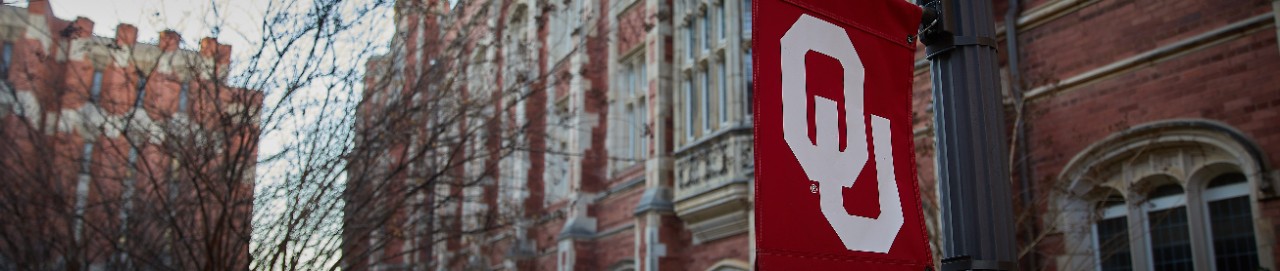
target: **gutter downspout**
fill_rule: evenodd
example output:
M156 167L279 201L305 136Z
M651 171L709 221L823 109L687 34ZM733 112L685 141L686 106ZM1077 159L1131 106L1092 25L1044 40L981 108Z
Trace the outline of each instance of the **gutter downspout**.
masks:
M1020 185L1019 198L1022 204L1024 214L1032 217L1025 219L1021 229L1025 238L1034 238L1037 232L1034 223L1039 220L1035 217L1034 195L1032 187L1029 158L1025 106L1025 97L1022 87L1022 79L1020 71L1019 58L1020 53L1017 22L1021 14L1020 0L1009 0L1009 6L1004 20L1007 57L1007 67L1009 74L1010 92L1013 97L1016 117L1015 128L1015 145L1016 151L1012 160L1018 169ZM1038 268L1036 257L1027 257L1021 266L1033 268Z

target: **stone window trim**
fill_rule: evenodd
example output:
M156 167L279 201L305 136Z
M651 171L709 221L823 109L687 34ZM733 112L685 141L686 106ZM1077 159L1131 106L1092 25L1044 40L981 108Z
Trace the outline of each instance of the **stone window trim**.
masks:
M682 67L678 74L682 80L692 82L692 90L697 97L693 102L697 102L692 111L688 110L689 97L682 97L678 102L686 108L684 114L694 113L695 119L693 123L686 122L684 128L687 136L686 141L691 142L695 140L704 138L717 131L735 127L733 122L739 119L730 116L743 112L731 111L735 105L734 99L743 98L726 92L733 92L747 87L742 84L733 80L738 71L726 54L726 48L721 47L690 65ZM719 75L723 72L724 76Z
M1238 187L1248 190L1240 193L1248 195L1253 218L1261 217L1259 199L1272 197L1270 189L1274 173L1265 169L1265 159L1256 155L1257 145L1229 126L1209 120L1184 119L1163 121L1141 125L1113 135L1087 148L1071 160L1059 175L1063 188L1052 195L1050 205L1063 206L1060 217L1048 217L1066 236L1066 255L1089 255L1088 260L1072 259L1058 262L1060 268L1097 267L1100 260L1097 255L1096 234L1091 230L1080 231L1079 221L1089 221L1088 225L1090 229L1101 215L1091 211L1091 217L1083 217L1072 211L1097 205L1101 199L1097 195L1099 190L1114 189L1124 196L1130 228L1130 252L1135 270L1150 269L1152 263L1147 212L1165 205L1147 196L1151 189L1168 184L1178 185L1184 191L1174 199L1182 202L1181 207L1186 207L1193 258L1196 269L1210 269L1215 264L1207 203L1223 196L1208 194L1208 183L1218 176L1234 173L1244 174L1246 181ZM1260 267L1274 269L1273 248L1275 241L1264 238L1274 232L1269 223L1255 223L1253 228L1257 255ZM1155 171L1145 164L1160 159L1175 159L1184 164Z
M648 148L649 132L648 128L649 110L648 98L650 86L647 60L643 44L622 55L614 65L614 89L609 92L609 100L611 111L617 117L610 117L613 128L610 139L614 141L611 156L619 158L610 161L616 165L612 169L614 174L624 172L631 168L643 165L643 161L648 158Z
M1100 235L1103 233L1103 222L1115 219L1121 219L1124 223L1126 229L1129 227L1127 221L1129 214L1128 202L1123 200L1122 194L1113 189L1105 189L1101 197L1095 201L1097 215L1090 230L1093 237L1093 241L1092 245L1095 249L1093 255L1097 259L1094 266L1095 270L1104 270L1106 257L1111 257L1116 255L1104 255L1103 247L1105 242L1112 242L1116 240L1103 240ZM1125 248L1128 248L1129 236L1128 231L1126 230L1116 234L1124 238L1123 242ZM1106 202L1118 199L1120 202ZM1117 253L1124 252L1129 251L1117 251ZM1126 254L1125 257L1132 257Z
M702 94L702 80L706 77L709 84L706 97L692 97L686 94L677 95L673 101L677 107L677 114L693 114L694 121L683 120L676 123L676 132L685 134L673 142L676 148L690 146L720 131L751 123L751 111L745 103L749 101L750 71L743 69L749 63L750 34L743 24L744 16L750 16L750 5L746 2L715 0L685 0L676 2L674 22L676 26L674 35L677 39L675 53L681 56L674 62L675 76L680 85L678 89L682 92L686 80L691 81L694 95ZM703 27L705 19L709 34ZM707 120L700 122L704 114Z
M1195 257L1195 266L1214 266L1213 236L1208 221L1212 215L1207 208L1208 204L1215 201L1249 195L1247 184L1239 183L1217 188L1208 188L1209 181L1219 176L1238 173L1228 165L1216 164L1203 168L1193 176L1196 181L1184 181L1175 179L1167 175L1154 175L1143 177L1126 193L1119 193L1125 196L1123 205L1099 208L1097 216L1090 220L1092 225L1091 237L1095 267L1101 271L1102 257L1098 237L1098 223L1104 219L1128 217L1129 225L1129 245L1131 254L1150 253L1154 241L1150 237L1151 223L1160 219L1149 216L1152 213L1182 207L1187 212L1193 255L1202 254L1206 257ZM1183 191L1177 194L1162 196L1152 196L1150 187L1161 187L1170 185L1176 186ZM1149 255L1145 260L1145 265L1134 269L1154 266L1154 259ZM1094 197L1092 206L1101 206L1102 198ZM1183 187L1188 183L1199 183L1194 187ZM1257 208L1253 208L1253 217L1258 218ZM1255 228L1254 238L1264 239L1258 235ZM1115 190L1106 186L1103 190ZM1258 254L1265 253L1258 249Z

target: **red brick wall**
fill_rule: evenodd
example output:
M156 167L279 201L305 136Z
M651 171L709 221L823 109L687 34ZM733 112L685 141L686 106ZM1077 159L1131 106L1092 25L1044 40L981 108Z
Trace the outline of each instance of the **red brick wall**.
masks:
M637 46L643 44L645 36L647 33L644 20L648 14L644 1L637 1L629 9L618 15L617 28L617 51L619 55L625 54L629 52Z
M1187 0L1150 2L1127 0L1103 0L1040 26L1020 33L1022 58L1022 66L1029 82L1038 85L1052 82L1089 70L1238 21L1252 16L1270 12L1270 0Z
M1032 98L1026 105L1031 170L1037 190L1049 190L1063 180L1054 180L1069 161L1087 147L1113 134L1142 124L1173 119L1205 119L1224 123L1245 133L1271 160L1280 150L1280 91L1280 78L1274 75L1280 67L1280 54L1274 29L1268 27L1195 51L1185 52L1162 62L1149 63L1082 85ZM1259 0L1213 1L1209 0L1151 1L1102 0L1020 32L1020 52L1023 90L1052 85L1061 80L1258 15L1271 12L1271 1ZM914 129L927 132L916 136L917 162L925 201L936 200L933 144L930 81L928 70L917 74L912 108L916 118ZM1055 268L1051 257L1064 254L1062 235L1051 235L1038 242L1034 255L1041 255L1038 268ZM1280 225L1280 204L1264 199L1262 212L1267 224ZM1051 2L1047 0L1023 1L1024 12ZM1039 210L1052 209L1043 203L1048 192L1037 191ZM1003 19L1005 1L996 1L996 19ZM1000 58L1003 63L1007 50L1005 41L1000 41ZM1014 110L1010 105L1006 114L1011 119L1008 128L1013 129Z
M84 128L76 123L62 127L54 124L83 118L77 113L60 114L64 111L79 111L89 103L89 91L95 66L103 67L102 99L99 104L109 116L118 118L132 109L137 96L137 66L133 63L114 63L115 58L95 58L83 48L64 49L85 39L102 39L90 36L93 21L78 17L74 23L54 17L45 2L31 4L30 15L44 17L47 24L18 30L49 28L56 32L72 25L80 28L63 35L56 33L11 33L6 36L20 39L6 41L14 44L12 69L5 80L20 93L30 93L36 97L41 112L26 112L34 118L27 123L6 112L2 140L13 143L3 146L4 156L0 161L9 169L22 168L33 175L19 176L18 172L6 172L10 184L15 191L32 190L51 196L19 202L45 205L43 212L59 212L54 219L3 230L33 233L56 229L59 242L72 240L69 215L76 200L75 192L85 141L80 134L96 137L92 158L90 190L85 217L86 260L99 263L105 262L112 241L117 239L91 227L110 228L117 225L118 215L122 207L118 199L123 191L122 180L128 176L136 181L136 190L131 213L133 217L152 219L148 214L162 211L157 197L165 195L173 150L154 142L155 138L138 140L131 144L118 135L103 135L99 127ZM144 115L156 121L167 120L177 107L180 80L176 74L190 70L160 71L147 67L142 70L149 74L146 96L143 100ZM223 127L213 122L197 122L207 130L225 130L228 140L223 149L246 152L237 154L238 162L255 162L256 147L243 145L256 142L257 127ZM252 107L261 105L261 93L224 87L222 96L199 96L194 92L200 82L196 80L189 97L193 106L201 101L213 105L212 99L243 104ZM117 27L117 42L137 58L149 57L135 48L154 47L158 44L136 44L136 28L122 24ZM226 226L239 229L248 227L249 208L236 208L209 216L234 216ZM142 220L129 228L138 239L159 239L147 234L160 231L154 221ZM165 32L163 36L165 53L199 56L199 52L177 49L177 33ZM243 180L245 185L210 193L237 193L236 198L252 197L252 180ZM230 251L226 256L247 258L248 249L246 241L243 248L221 247ZM136 169L130 170L127 156L132 145L139 149ZM229 54L231 48L209 38L209 45L216 47L218 52ZM208 167L191 167L198 170L227 165L227 161L209 163ZM230 236L218 246L235 244L240 236ZM48 49L41 41L23 37L43 37L51 39ZM225 68L227 54L216 58L219 68ZM204 234L205 228L192 228L192 234ZM93 63L94 59L105 59L110 63ZM187 217L179 220L194 221L203 218ZM27 12L3 16L27 16ZM92 57L78 58L67 55L88 55ZM54 257L65 256L47 254L36 257ZM221 82L203 82L213 86ZM50 243L46 246L64 246Z
M683 268L686 270L706 270L723 260L734 259L747 262L750 256L750 245L749 240L752 236L745 234L741 234L730 237L715 240L705 243L696 246L696 253L688 253L689 263Z
M1056 176L1070 159L1086 147L1112 134L1137 125L1155 121L1180 118L1196 118L1220 121L1240 130L1255 140L1265 153L1280 153L1280 133L1274 121L1280 109L1280 79L1273 71L1280 69L1280 50L1276 46L1275 31L1259 31L1246 37L1193 53L1109 80L1033 101L1029 104L1032 152L1037 180L1048 181Z

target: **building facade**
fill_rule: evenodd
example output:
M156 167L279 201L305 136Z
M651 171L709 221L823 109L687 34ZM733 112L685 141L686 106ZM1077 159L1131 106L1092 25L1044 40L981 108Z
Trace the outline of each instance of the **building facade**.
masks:
M0 141L0 181L6 189L1 197L0 228L4 241L0 248L0 269L77 270L247 269L258 129L257 114L262 99L259 92L229 87L224 82L232 48L211 38L200 39L196 50L182 48L183 40L177 32L163 31L156 43L139 42L136 27L126 24L117 25L115 38L93 36L94 21L83 17L68 21L54 16L49 1L34 1L26 8L0 5L0 80Z
M477 187L484 204L444 208L456 214L485 209L510 210L513 221L467 239L436 238L438 244L403 249L423 254L417 261L370 259L354 266L373 268L509 270L750 270L753 259L753 210L751 0L612 0L578 1L495 0L461 2L453 6L425 0L433 12L399 12L400 33L386 62L406 60L391 72L441 66L431 82L468 82L465 87L502 98L491 110L505 113L478 145L521 145L512 153L476 161L493 182ZM1017 2L995 1L999 39L1013 165L1021 267L1032 270L1245 270L1276 269L1277 173L1273 159L1280 151L1280 85L1274 72L1280 56L1276 33L1278 2L1262 0L1215 1L1185 0L1154 3L1119 0L1027 0ZM938 230L929 68L922 51L915 67L913 101L915 145L926 218L931 232ZM411 94L440 91L401 84ZM433 194L437 197L464 194L460 189ZM519 136L491 138L515 129Z

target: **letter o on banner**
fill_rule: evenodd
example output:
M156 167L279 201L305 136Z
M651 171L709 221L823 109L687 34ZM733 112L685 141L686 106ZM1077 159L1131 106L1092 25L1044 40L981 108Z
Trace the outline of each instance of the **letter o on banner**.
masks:
M893 165L889 120L871 114L871 136L875 150L880 212L878 219L848 214L844 206L842 189L852 187L866 164L871 152L867 145L868 130L864 122L864 67L848 35L843 28L829 22L804 14L792 25L781 39L782 98L784 139L808 177L819 184L819 192L821 212L847 249L854 251L888 253L904 222L902 206ZM843 90L845 102L847 150L840 152L838 102L821 97L814 97L814 122L816 133L816 145L809 140L807 114L808 109L805 55L811 51L836 59L843 68Z

